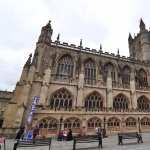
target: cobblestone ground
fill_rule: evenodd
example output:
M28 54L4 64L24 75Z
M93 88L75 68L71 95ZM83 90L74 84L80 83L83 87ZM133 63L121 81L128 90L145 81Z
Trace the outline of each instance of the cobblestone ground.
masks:
M144 143L140 144L138 144L136 143L136 139L124 140L124 145L122 146L117 145L117 136L111 136L107 138L103 139L103 150L150 150L150 134L146 133L148 134L142 134ZM69 142L63 141L64 142L59 142L55 140L52 141L51 150L72 150L72 148L73 142ZM96 149L97 143L87 143L85 144L77 144L77 149L80 150L99 150L97 147ZM19 148L16 150L48 150L48 147L46 146L42 147L30 148ZM6 143L6 150L12 150L13 148L13 143L16 141L12 140L7 140ZM3 146L2 149L3 150ZM90 148L87 148L88 147Z

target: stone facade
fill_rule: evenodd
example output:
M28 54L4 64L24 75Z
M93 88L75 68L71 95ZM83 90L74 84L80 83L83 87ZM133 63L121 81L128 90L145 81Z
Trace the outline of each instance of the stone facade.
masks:
M4 113L6 110L9 103L9 102L13 96L13 92L5 91L0 91L0 128L2 128L2 126L4 118Z
M140 28L140 32L133 39L130 33L129 38L129 43L130 57L120 56L119 51L117 55L111 53L103 52L102 47L98 50L86 48L82 47L82 39L79 46L73 44L61 43L58 36L56 41L52 41L51 37L53 32L50 21L46 26L42 27L41 33L39 37L33 57L33 59L31 54L24 66L20 80L17 82L13 98L12 98L4 117L3 132L7 133L11 133L21 126L32 126L39 125L41 133L47 136L54 135L61 129L68 128L72 128L73 133L78 133L82 130L88 134L92 134L95 132L95 128L100 126L106 129L108 135L121 131L140 131L145 132L150 131L150 80L150 54L149 40L150 33L146 30L144 22L141 19ZM35 96L39 96L40 100L33 115L32 125L27 124L27 119L31 108L31 104Z

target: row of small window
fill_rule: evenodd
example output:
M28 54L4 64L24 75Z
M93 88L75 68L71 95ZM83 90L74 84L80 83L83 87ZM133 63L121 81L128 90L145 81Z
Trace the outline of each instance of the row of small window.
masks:
M54 129L58 129L58 124L54 123L55 124L49 123L51 124L44 123L46 124L41 123L40 125L39 123L39 128L45 128ZM80 124L79 122L76 122L72 123L64 123L64 128L80 128ZM89 123L91 122L88 123L88 128L102 127L100 126L102 125L101 122L93 123L94 122ZM119 127L120 125L120 123L118 122L108 122L108 127ZM126 122L126 126L134 126L134 127L136 126L136 122ZM141 122L141 125L146 126L150 126L150 122Z
M136 126L136 122L126 122L126 126Z

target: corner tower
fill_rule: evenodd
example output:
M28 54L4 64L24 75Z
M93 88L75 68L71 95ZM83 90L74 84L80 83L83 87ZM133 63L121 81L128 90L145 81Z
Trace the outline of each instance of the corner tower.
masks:
M130 56L138 60L144 61L149 60L150 62L150 31L147 30L145 24L141 18L140 23L139 27L140 29L140 30L138 34L133 38L130 33L129 36L128 41L129 47Z
M42 27L40 36L39 37L37 44L36 42L36 47L33 58L32 60L32 54L30 54L23 68L22 73L20 79L17 83L14 91L14 95L12 99L10 101L8 105L8 107L4 115L3 132L5 134L14 134L19 127L21 126L25 126L25 122L26 122L29 111L32 101L35 96L41 97L42 101L39 103L45 102L45 95L50 78L51 56L50 57L51 49L51 44L52 40L51 39L53 31L51 27L50 20L46 25Z

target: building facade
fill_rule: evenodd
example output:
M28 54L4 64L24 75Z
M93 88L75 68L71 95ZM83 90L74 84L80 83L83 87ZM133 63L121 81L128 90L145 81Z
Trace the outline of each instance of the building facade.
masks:
M5 91L0 91L0 128L2 128L4 118L4 114L6 110L9 103L13 96L13 92Z
M82 47L82 39L77 47L75 44L61 43L58 36L56 41L52 41L52 36L53 30L50 21L46 26L42 27L33 57L30 55L22 70L22 74L19 81L17 82L13 96L4 115L3 132L6 133L14 133L16 129L22 125L25 126L39 126L42 132L40 133L48 136L55 135L59 130L72 127L73 133L78 133L83 129L87 134L91 134L95 133L95 128L100 126L106 129L107 134L113 134L122 131L139 131L146 132L150 131L150 49L150 31L147 30L144 23L141 18L140 25L140 32L133 38L129 33L129 47L130 57L120 56L119 51L117 55L111 53L103 52L102 47L98 50L86 48ZM32 102L35 96L41 97L32 117L32 122L30 125L26 122L31 108Z

